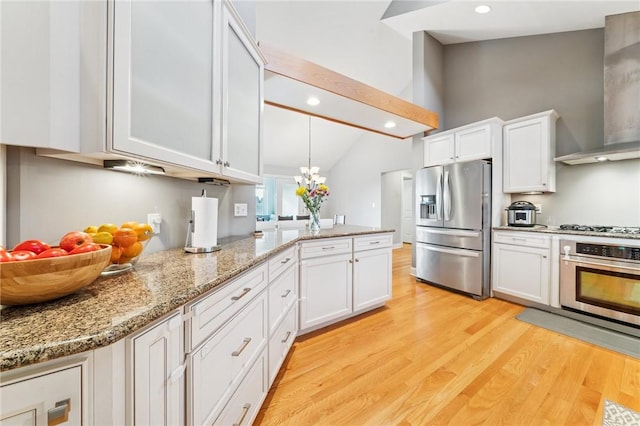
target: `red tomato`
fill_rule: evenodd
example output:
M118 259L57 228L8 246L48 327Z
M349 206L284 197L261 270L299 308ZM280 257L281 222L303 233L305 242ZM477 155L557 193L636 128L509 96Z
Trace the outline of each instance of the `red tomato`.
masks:
M59 248L54 247L47 250L46 250L38 255L37 254L37 258L47 258L54 257L65 256L69 254L65 249Z
M91 243L85 243L75 248L70 252L69 253L70 255L91 252L99 250L102 248L99 244L93 243L89 242Z
M9 262L14 260L10 252L3 248L0 248L0 263L3 262Z
M30 251L26 250L17 250L19 251L15 251L11 252L11 255L14 261L21 261L26 260L35 259L37 255L34 253Z
M50 248L49 245L39 240L26 240L21 242L14 247L13 251L20 251L25 250L30 251L36 254L36 255L41 253Z

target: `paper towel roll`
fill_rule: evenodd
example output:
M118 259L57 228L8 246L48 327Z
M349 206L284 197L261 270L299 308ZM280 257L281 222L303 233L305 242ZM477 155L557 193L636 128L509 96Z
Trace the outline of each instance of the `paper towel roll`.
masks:
M218 198L196 197L192 197L192 210L193 214L192 235L192 246L198 248L205 248L217 246L218 205Z

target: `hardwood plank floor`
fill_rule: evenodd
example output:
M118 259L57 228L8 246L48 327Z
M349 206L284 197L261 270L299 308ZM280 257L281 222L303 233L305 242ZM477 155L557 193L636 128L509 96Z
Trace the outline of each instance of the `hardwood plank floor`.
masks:
M640 360L518 321L513 317L524 308L495 298L479 302L465 296L416 282L409 274L411 263L411 245L393 251L393 298L385 307L298 338L285 362L254 424L259 425L521 425L601 425L605 398L640 412Z

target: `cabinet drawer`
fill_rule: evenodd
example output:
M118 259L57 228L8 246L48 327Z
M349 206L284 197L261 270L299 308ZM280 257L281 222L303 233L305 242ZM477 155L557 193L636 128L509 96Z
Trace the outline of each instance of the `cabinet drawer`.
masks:
M187 306L187 313L190 309L192 315L188 334L187 351L191 350L197 346L237 312L268 285L267 274L267 264L262 264L244 275L223 286L218 290L195 303Z
M352 238L341 238L339 239L329 239L302 243L300 254L301 259L305 259L329 255L347 253L351 253L352 249Z
M215 334L198 350L191 355L191 370L190 374L191 384L189 394L191 405L192 424L209 424L217 416L237 387L241 380L255 360L262 355L267 343L266 314L267 305L264 291L257 297L235 317Z
M213 424L225 426L232 425L240 426L251 425L257 414L268 390L267 376L266 355L264 354L258 358L240 385L238 389L217 419Z
M296 264L297 260L296 247L292 247L279 254L278 254L268 261L269 275L269 280L272 281L279 275L288 267Z
M548 236L532 233L516 231L517 232L494 232L493 236L493 240L495 243L499 243L523 246L529 247L548 248L550 247L550 237Z
M297 315L297 305L294 305L286 314L285 318L278 326L276 330L273 334L269 342L269 384L273 383L283 362L287 355L289 350L292 345L297 333L296 321Z
M0 424L47 424L48 420L53 425L58 423L79 425L87 422L86 413L86 402L82 401L83 387L83 365L76 365L53 372L46 372L40 375L5 385L0 386L0 398L2 402L0 417Z
M269 304L269 334L271 335L290 307L297 302L297 268L291 267L270 284L268 292Z
M358 237L354 238L354 251L358 251L391 247L393 243L393 234L377 234L372 236Z

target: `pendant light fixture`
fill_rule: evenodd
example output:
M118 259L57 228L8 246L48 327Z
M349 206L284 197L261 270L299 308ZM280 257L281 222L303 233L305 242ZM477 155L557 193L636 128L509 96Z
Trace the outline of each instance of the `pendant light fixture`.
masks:
M313 189L318 185L324 184L327 178L319 176L319 167L313 166L311 164L311 145L312 140L311 135L312 134L311 121L312 118L309 114L308 139L308 165L300 167L300 171L302 176L294 176L294 180L298 185L302 185L303 180L309 190Z

